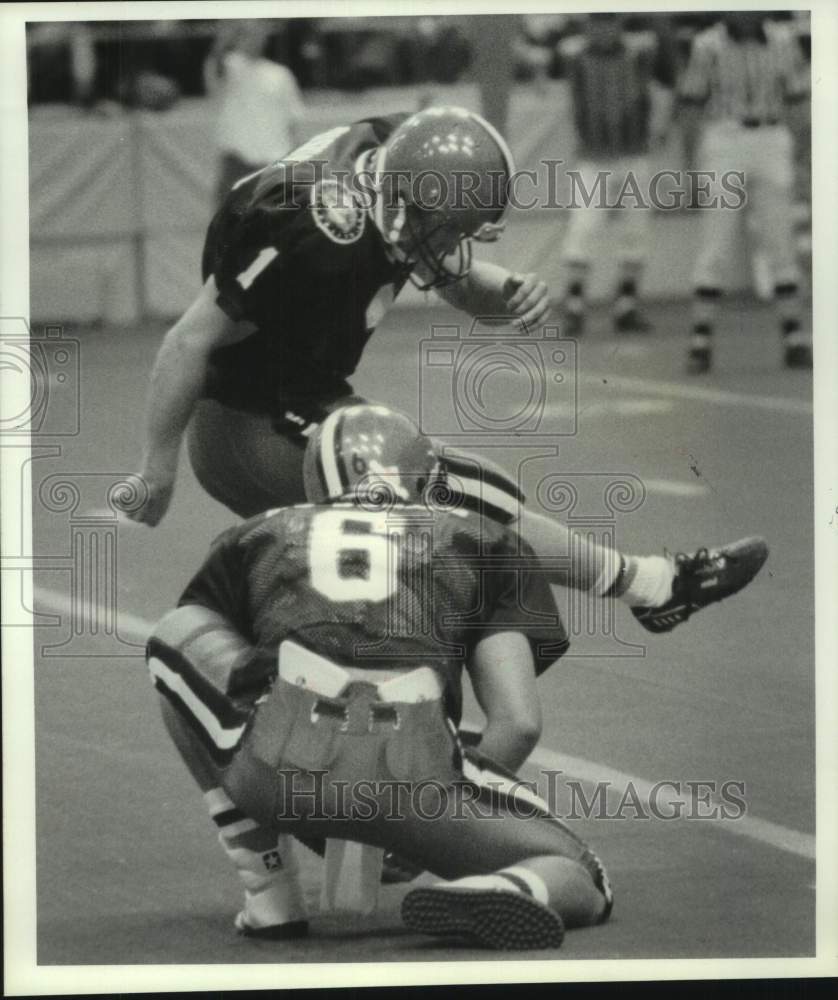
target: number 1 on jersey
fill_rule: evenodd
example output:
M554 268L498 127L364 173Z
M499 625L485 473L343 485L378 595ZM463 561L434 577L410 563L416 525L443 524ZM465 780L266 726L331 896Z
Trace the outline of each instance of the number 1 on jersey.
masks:
M250 265L235 278L237 282L243 290L248 290L260 273L279 255L279 251L272 246L262 248Z

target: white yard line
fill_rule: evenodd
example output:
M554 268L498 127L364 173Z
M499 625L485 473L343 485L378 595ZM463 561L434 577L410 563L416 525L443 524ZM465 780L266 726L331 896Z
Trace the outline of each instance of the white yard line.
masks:
M616 770L607 765L540 747L529 757L529 764L558 771L588 783L607 783L612 795L622 795L629 782L642 801L649 801L654 792L654 784L648 780ZM702 819L702 824L708 828L749 839L810 860L815 860L815 837L753 816L747 815L739 819ZM117 617L119 632L124 639L144 643L153 628L153 623L130 613L120 612ZM70 614L71 604L68 594L38 587L36 591L36 603L47 611ZM666 788L664 797L665 803L680 804L685 813L695 804L688 795L674 793L672 789ZM97 613L101 621L105 609L97 608Z
M691 384L617 375L607 372L588 372L578 374L579 383L601 386L628 392L651 393L673 398L691 400L729 406L750 408L772 412L811 416L813 412L813 406L809 401L785 397L765 396L699 386Z
M132 642L144 644L152 631L156 623L126 611L119 610L116 619L119 633L121 637ZM67 615L72 614L73 609L69 594L63 591L38 586L34 588L35 600L35 610ZM93 610L99 621L103 619L106 609L100 605L96 605Z
M552 770L560 770L565 774L589 783L606 783L613 797L621 797L630 783L642 802L648 802L654 793L654 782L622 772L600 763L539 747L531 755L528 763ZM815 860L815 837L754 816L746 815L738 819L702 818L701 823L709 828L753 840L809 860ZM668 784L662 790L659 797L662 809L677 803L685 814L696 807L691 795L676 794Z
M653 494L671 496L680 498L705 496L710 492L709 487L700 483L660 479L649 479L643 478L642 482L647 492Z

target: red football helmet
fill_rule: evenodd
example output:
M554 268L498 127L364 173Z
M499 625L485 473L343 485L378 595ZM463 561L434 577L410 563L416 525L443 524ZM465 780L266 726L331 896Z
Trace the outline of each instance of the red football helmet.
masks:
M378 149L373 160L375 199L373 215L377 228L395 256L412 269L419 263L431 277L412 281L420 288L438 287L455 282L467 274L471 263L470 240L495 241L503 230L509 205L509 188L514 172L513 156L504 140L489 122L467 109L452 106L429 107L407 118ZM457 254L452 262L445 259Z
M303 471L305 494L310 502L319 503L340 499L357 499L378 506L388 506L394 502L421 502L425 492L438 475L439 459L431 442L411 419L399 412L380 405L364 404L340 407L330 414L309 438L304 458Z

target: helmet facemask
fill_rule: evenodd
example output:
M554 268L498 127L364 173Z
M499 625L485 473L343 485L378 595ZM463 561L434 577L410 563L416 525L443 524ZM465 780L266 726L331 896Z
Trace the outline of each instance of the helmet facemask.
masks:
M455 230L450 241L442 238L451 228L449 220L432 211L411 206L406 209L405 220L397 246L405 256L405 263L410 265L409 281L419 290L427 290L444 287L457 283L469 274L472 260L471 239L466 235ZM417 262L432 275L431 280L425 281L415 274L413 267Z
M449 286L460 281L470 273L472 262L472 241L485 242L494 242L499 239L505 228L505 223L484 223L476 234L469 235L459 232L452 250L443 244L437 250L433 246L435 236L444 232L451 225L445 217L431 226L416 221L418 216L427 215L431 217L435 214L433 210L424 210L415 208L406 210L404 224L401 229L399 250L405 255L405 262L411 268L407 278L418 289L424 291ZM434 277L425 283L413 271L414 263L421 263ZM405 233L408 238L407 247L402 243Z

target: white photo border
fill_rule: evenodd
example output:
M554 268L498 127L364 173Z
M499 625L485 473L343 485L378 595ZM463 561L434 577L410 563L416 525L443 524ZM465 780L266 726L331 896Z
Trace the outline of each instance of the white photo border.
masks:
M815 958L665 960L527 961L290 965L37 966L36 955L35 888L35 796L33 652L30 634L24 629L3 629L3 736L5 993L9 995L146 992L338 986L526 982L816 977L838 975L838 849L836 795L838 784L838 523L838 309L834 271L838 253L838 149L834 125L838 112L838 6L831 0L719 3L703 2L701 11L740 9L812 10L814 331L816 626L817 682L817 952ZM284 0L280 2L215 2L57 3L7 3L0 8L0 298L0 315L29 317L27 103L25 27L26 21L181 19L317 16L384 15L396 13L395 0ZM559 3L412 0L410 14L555 12ZM31 510L21 500L21 484L1 476L4 554L11 525L22 524L31 541ZM598 3L575 1L563 13L603 10L657 12L695 10L695 3ZM19 384L3 378L5 405L21 413L29 402L8 396ZM3 612L13 596L3 593Z

